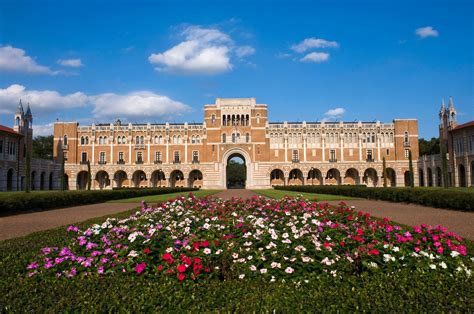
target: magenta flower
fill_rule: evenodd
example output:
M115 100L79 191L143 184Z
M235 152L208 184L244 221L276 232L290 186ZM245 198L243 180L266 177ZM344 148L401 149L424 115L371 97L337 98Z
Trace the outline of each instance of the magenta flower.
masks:
M141 262L143 263L140 263L135 266L135 270L137 274L141 274L145 269L147 265L145 262Z

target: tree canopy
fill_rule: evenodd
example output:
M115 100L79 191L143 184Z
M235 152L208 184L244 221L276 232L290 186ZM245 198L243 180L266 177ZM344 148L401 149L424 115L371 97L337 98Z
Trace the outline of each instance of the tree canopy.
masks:
M419 141L419 154L420 156L425 155L439 154L440 152L440 143L439 138L434 137L429 140L425 140L424 138L420 138Z
M32 144L32 157L37 158L53 160L53 135L48 135L50 136L38 136L33 139Z

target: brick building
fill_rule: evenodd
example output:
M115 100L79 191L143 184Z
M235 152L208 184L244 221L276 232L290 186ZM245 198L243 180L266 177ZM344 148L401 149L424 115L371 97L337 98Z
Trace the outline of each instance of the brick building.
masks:
M203 123L123 124L118 120L114 123L81 126L76 122L59 122L54 125L54 156L58 162L63 156L69 189L85 189L87 184L87 160L91 165L92 185L94 189L109 189L115 187L195 186L205 188L225 188L227 184L226 166L231 158L238 157L244 161L247 175L245 184L246 188L267 188L274 185L329 184L365 184L369 186L382 186L382 157L386 158L388 186L404 186L408 177L408 152L411 151L415 165L418 158L418 123L416 119L395 119L392 123L370 122L288 122L276 123L268 121L268 107L264 104L257 104L255 98L218 98L214 104L204 105L204 119ZM415 168L415 184L418 184L418 176Z

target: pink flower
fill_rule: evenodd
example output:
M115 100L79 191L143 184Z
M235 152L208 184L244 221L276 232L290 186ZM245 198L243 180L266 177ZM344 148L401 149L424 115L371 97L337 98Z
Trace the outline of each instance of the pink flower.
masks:
M141 274L146 268L147 264L145 262L141 262L143 263L140 263L135 266L135 270L137 274Z

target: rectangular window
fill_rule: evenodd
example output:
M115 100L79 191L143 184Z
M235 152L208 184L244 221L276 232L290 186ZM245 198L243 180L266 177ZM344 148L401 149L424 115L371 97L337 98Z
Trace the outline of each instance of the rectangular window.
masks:
M180 156L179 151L175 151L174 154L174 161L175 163L179 163L180 161Z
M353 149L349 149L349 156L353 156Z
M335 150L330 150L330 160L328 161L333 162L337 161L336 160L336 155Z
M312 157L316 157L316 150L314 149L312 149Z
M161 162L162 160L161 156L161 152L155 152L155 162Z
M87 162L87 152L82 152L81 156L81 160L83 163Z
M408 160L409 156L409 149L405 149L405 158L407 158Z
M143 156L142 152L137 152L136 161L138 163L143 163Z
M99 163L104 164L105 164L106 160L106 153L104 152L100 152L99 159Z
M63 152L63 158L65 162L66 160L67 162L68 158L67 152Z
M390 155L390 151L388 148L386 151L386 155L389 156Z
M367 150L367 160L368 162L373 161L372 154L372 150Z
M118 159L119 162L124 162L124 152L119 152L118 157L119 161Z
M298 150L293 150L292 153L292 160L293 162L297 162L299 161L298 156Z
M192 159L193 163L199 162L199 156L198 151L193 151Z

